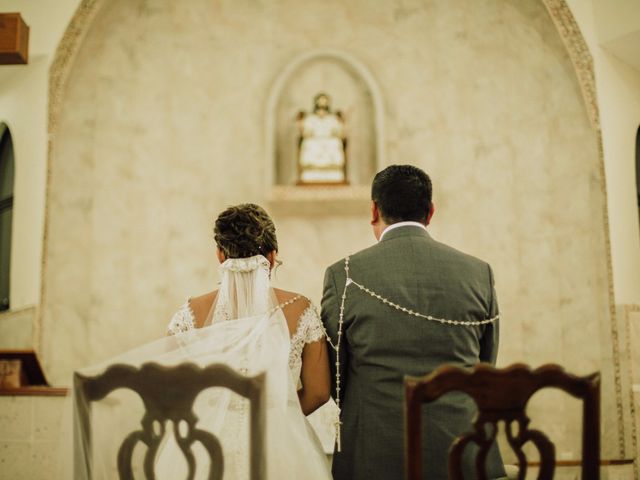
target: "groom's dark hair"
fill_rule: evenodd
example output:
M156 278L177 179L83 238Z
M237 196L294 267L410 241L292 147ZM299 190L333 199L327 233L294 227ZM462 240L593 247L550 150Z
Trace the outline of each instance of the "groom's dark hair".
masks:
M421 169L411 165L391 165L375 175L372 185L372 199L376 204L385 223L389 225L404 221L425 222L430 211L432 199L432 185L429 176Z

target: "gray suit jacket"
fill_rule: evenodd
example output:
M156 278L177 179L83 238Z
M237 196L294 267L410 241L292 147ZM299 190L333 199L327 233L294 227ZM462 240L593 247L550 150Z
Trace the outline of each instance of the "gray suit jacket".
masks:
M404 479L403 375L421 376L444 364L471 367L479 362L495 363L498 344L498 323L479 326L449 326L408 315L388 306L352 285L347 290L341 352L342 452L334 455L333 470L334 480ZM401 306L436 317L461 320L481 320L496 316L498 308L489 264L433 240L423 229L415 226L404 226L387 232L381 242L350 257L350 276L353 280ZM423 455L425 479L446 479L448 450L455 437L468 430L475 410L473 402L462 394L452 393L423 409ZM340 301L346 280L343 260L328 268L325 275L322 305L322 320L333 342L337 336ZM504 472L499 452L496 447L489 453L489 478L503 477ZM474 452L470 450L465 458L466 471L472 472ZM332 380L335 384L335 352L330 348Z

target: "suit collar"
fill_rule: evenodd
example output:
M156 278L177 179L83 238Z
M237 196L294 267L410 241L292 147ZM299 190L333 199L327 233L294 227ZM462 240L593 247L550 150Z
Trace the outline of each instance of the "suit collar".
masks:
M420 237L431 238L428 232L423 227L411 225L407 225L395 228L386 232L382 238L379 243L385 242L396 238L405 237Z

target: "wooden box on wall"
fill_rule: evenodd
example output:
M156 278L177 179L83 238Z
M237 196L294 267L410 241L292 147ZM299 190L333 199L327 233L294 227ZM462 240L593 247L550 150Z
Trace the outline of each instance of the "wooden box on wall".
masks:
M0 64L28 64L28 51L29 29L19 13L0 13Z

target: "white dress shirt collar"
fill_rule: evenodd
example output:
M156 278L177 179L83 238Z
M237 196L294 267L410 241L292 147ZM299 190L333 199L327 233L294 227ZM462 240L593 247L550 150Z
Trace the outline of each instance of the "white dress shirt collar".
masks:
M382 233L379 240L381 242L385 234L394 229L409 226L419 227L426 231L427 231L427 229L425 225L418 222L412 221L405 221L401 222L398 222L388 226L385 229Z

